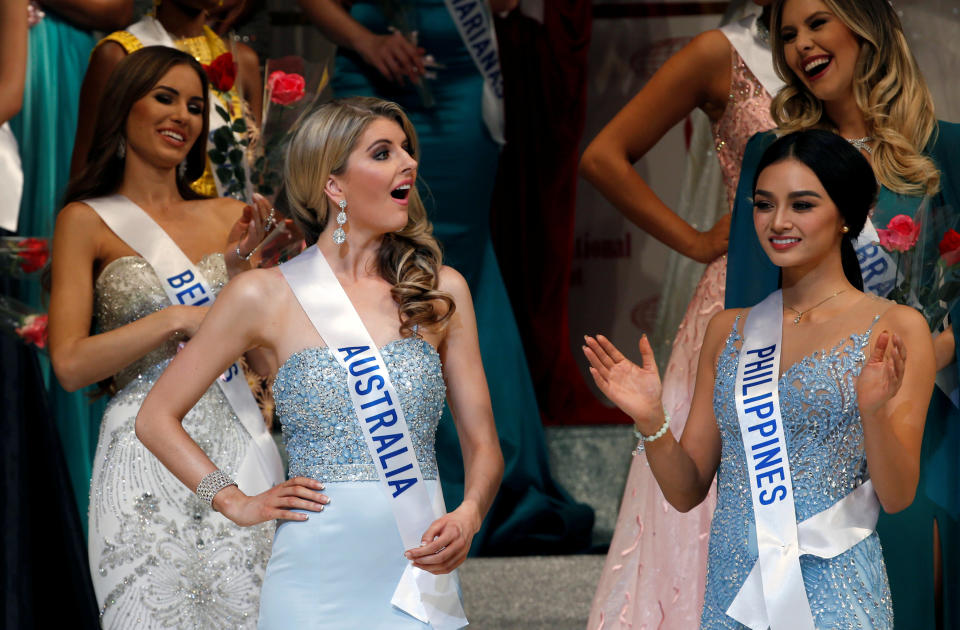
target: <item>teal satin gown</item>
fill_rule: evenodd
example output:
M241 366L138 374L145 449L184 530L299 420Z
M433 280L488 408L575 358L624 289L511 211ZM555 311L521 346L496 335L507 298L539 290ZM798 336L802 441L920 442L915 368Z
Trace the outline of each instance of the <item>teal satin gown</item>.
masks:
M907 628L935 628L932 545L932 523L936 519L940 532L943 563L944 627L953 627L960 622L960 600L954 595L960 591L960 431L960 411L936 387L926 420L922 447L920 479L915 500L909 508L896 514L881 513L878 531L882 545L894 604L895 626ZM729 245L726 308L747 307L756 304L779 285L779 271L763 253L753 226L752 188L756 170L763 153L775 139L774 133L767 132L753 136L746 149L733 214ZM925 151L941 170L941 189L933 201L935 206L960 210L960 125L940 121L938 132ZM914 215L922 198L900 195L882 187L871 221L881 229L897 214ZM960 304L949 313L954 326L960 321ZM960 370L960 347L958 343L957 361L949 369Z
M18 228L18 235L52 238L55 221L69 177L70 164L76 130L79 93L90 54L97 40L90 32L78 29L49 11L46 17L29 31L28 63L22 111L10 123L19 145L24 173L24 188ZM68 393L60 387L45 355L41 355L41 364L50 393L51 408L55 417L84 531L87 525L87 510L92 464L105 401L92 402L86 391ZM39 281L33 278L21 284L21 299L46 311Z
M443 66L429 83L436 106L426 109L414 87L392 85L351 51L340 50L333 82L335 97L375 96L395 101L406 110L418 133L421 151L417 183L444 254L444 262L463 274L470 286L476 311L481 352L506 465L502 487L473 547L474 553L495 554L550 553L581 550L589 544L593 518L591 508L574 502L551 478L537 403L523 348L491 241L489 221L491 200L498 162L498 148L485 127L481 113L482 80L442 0L421 0L411 3L420 45ZM451 510L462 501L464 484L462 459L452 415L446 409L437 432L436 449L446 504ZM374 33L389 32L379 3L356 2L350 14Z

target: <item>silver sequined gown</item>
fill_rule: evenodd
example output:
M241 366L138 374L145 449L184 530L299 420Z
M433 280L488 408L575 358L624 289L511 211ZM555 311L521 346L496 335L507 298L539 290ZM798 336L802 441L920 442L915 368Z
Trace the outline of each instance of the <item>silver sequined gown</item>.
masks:
M260 589L271 546L273 523L241 529L200 501L143 446L134 434L135 417L147 393L175 354L180 340L176 336L113 376L118 391L108 404L101 425L90 490L88 553L104 629L171 629L255 628ZM95 314L98 331L108 332L170 305L157 274L143 258L128 255L108 264L95 283ZM182 421L185 428L221 470L232 476L244 457L251 438L232 411L218 387L214 384ZM221 253L205 257L197 266L217 293L228 279Z
M378 473L361 432L347 387L347 373L326 348L312 347L293 354L278 371L274 385L274 397L290 461L290 477L303 476L323 480L330 503L322 513L309 513L309 521L284 521L278 527L262 593L259 630L426 630L429 626L391 606L391 597L406 566L402 543L393 514L380 486ZM415 336L392 342L380 349L408 425L413 446L429 492L438 491L435 433L446 396L440 357L432 346Z
M809 355L783 370L778 386L798 523L830 507L869 478L855 387L873 325L863 333L853 335L832 349ZM701 623L703 629L746 628L725 614L758 557L751 493L747 477L747 465L733 393L742 337L737 328L741 321L739 317L719 357L714 395L714 409L722 439L721 460L717 476L717 505L712 519L705 600ZM800 559L802 575L817 629L882 629L893 628L893 612L879 538L875 532L850 549L829 560L805 554Z

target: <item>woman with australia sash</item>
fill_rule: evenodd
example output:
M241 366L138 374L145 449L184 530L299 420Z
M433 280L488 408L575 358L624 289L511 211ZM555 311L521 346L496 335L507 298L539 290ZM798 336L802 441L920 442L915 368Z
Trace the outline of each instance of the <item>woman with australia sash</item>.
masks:
M465 625L454 569L463 561L497 490L503 466L481 361L472 304L466 283L457 272L441 265L439 249L416 191L418 149L416 133L398 105L362 96L326 104L308 116L290 141L284 175L287 202L310 247L281 267L245 273L227 287L198 332L157 383L137 417L138 436L189 489L215 479L213 507L238 524L251 525L280 517L262 594L260 628L456 628ZM297 496L272 503L273 493L253 495L235 487L180 426L182 414L237 355L256 345L277 369L274 389L277 413L282 425ZM434 438L445 397L453 412L464 453L466 487L462 504L446 514L437 478Z
M679 443L671 436L660 398L660 384L649 341L641 338L642 367L629 362L605 337L588 338L585 351L600 389L634 419L652 470L667 500L679 510L688 510L702 501L717 474L717 504L711 528L706 592L701 623L702 628L801 629L893 626L892 611L880 544L874 529L880 508L893 513L910 505L917 487L921 437L934 375L934 351L926 323L918 312L865 293L853 245L864 225L878 189L869 163L841 137L827 131L811 130L785 136L769 147L760 160L753 185L755 235L770 261L780 269L782 286L752 308L725 310L714 317L707 329L689 418Z
M168 47L148 47L121 60L107 85L111 99L101 108L86 167L67 189L67 205L58 215L54 237L49 334L51 362L63 387L71 391L99 381L113 394L102 420L91 483L88 552L103 628L252 627L272 534L269 528L245 529L234 526L177 482L134 436L134 420L142 400L184 340L193 335L227 278L250 267L246 260L265 235L268 208L253 209L230 199L201 199L188 185L204 172L207 98L206 73L191 56ZM233 363L187 413L184 425L216 462L250 492L261 492L284 480L280 458L238 365Z
M960 205L960 126L936 120L931 94L907 44L897 13L886 0L785 0L774 5L771 33L775 67L788 86L775 97L771 111L781 133L817 127L832 130L855 145L871 163L881 189L870 221L882 230L896 214L916 216L921 205L955 215ZM879 525L898 627L935 627L938 594L942 595L944 622L948 628L960 620L960 599L946 595L960 589L960 494L956 490L960 444L960 411L937 386L932 397L923 440L920 483L914 504L896 515L881 514ZM777 271L758 246L753 234L751 186L759 158L778 134L757 134L747 145L731 225L726 304L727 308L751 306L777 287ZM878 237L867 228L857 245L866 292L886 296L897 280L897 259L876 244ZM951 328L934 340L938 371L956 374L959 366ZM950 322L960 317L960 308L953 305Z

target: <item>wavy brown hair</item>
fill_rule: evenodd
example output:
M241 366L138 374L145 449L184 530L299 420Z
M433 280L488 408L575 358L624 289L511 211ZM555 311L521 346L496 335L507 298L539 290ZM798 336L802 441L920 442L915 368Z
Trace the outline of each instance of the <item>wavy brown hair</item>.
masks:
M887 0L822 0L829 10L851 30L861 43L853 83L856 102L863 114L870 133L877 142L872 155L873 169L880 183L894 192L905 194L931 194L939 190L940 173L933 161L921 153L933 137L937 127L932 97L911 53L898 16ZM822 103L806 86L787 64L781 32L783 8L786 0L778 0L773 7L771 26L771 40L775 69L786 84L773 99L771 113L781 132L788 133L813 128L836 129L827 117Z
M323 189L330 175L341 175L347 167L347 161L361 135L372 121L380 118L395 121L405 133L411 157L419 160L419 147L415 129L400 106L392 102L370 97L354 97L328 102L309 114L300 124L294 133L287 151L284 168L284 193L292 217L310 245L314 244L326 226L335 206ZM412 187L408 197L408 223L399 231L385 234L379 248L377 261L379 274L392 285L391 295L399 307L400 331L403 336L415 336L417 327L443 327L456 309L451 294L439 290L439 270L442 264L442 254L416 187Z
M102 94L94 129L93 140L83 167L69 182L62 205L112 194L120 187L124 172L124 159L117 156L118 147L124 136L126 122L134 103L147 95L170 69L178 65L189 65L196 73L202 84L203 107L201 132L187 156L184 176L177 172L177 188L184 199L204 199L189 187L191 183L203 175L206 163L207 150L209 98L208 79L203 67L191 56L176 49L163 46L149 46L129 54L118 63L109 78Z

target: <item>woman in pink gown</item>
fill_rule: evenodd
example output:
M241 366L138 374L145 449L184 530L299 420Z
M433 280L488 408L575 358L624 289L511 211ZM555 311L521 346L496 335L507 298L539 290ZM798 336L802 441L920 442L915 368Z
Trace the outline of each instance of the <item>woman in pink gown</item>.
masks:
M768 11L765 7L762 15L749 17L719 29L701 34L664 64L643 90L606 126L583 154L581 173L637 225L680 253L708 264L678 330L663 381L663 401L675 435L681 435L692 398L697 362L708 322L715 313L723 310L729 213L707 232L699 232L661 202L631 166L668 131L698 106L710 119L729 207L734 198L745 144L754 133L775 127L769 112L771 96L781 84L774 73L765 28ZM715 488L700 506L682 515L666 502L642 454L633 457L613 537L590 613L588 630L610 630L634 628L689 630L698 626L704 595L709 527L715 502ZM753 0L759 5L769 5L770 1Z

